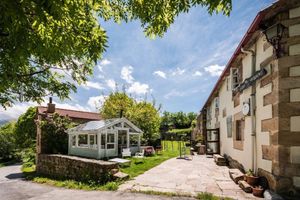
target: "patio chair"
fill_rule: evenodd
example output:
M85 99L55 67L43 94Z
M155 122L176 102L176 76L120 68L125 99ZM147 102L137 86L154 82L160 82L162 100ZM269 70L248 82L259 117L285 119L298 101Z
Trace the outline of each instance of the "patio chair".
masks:
M122 157L131 157L131 153L130 148L126 148L122 149Z
M140 150L142 151L136 153L134 157L139 158L143 158L144 156L144 149Z

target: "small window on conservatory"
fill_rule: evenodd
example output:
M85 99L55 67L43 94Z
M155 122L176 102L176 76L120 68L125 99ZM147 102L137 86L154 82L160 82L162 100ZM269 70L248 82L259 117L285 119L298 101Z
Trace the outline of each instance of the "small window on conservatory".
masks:
M74 134L71 138L71 143L74 148L76 145L76 136Z
M80 134L82 135L78 135L78 146L83 147L88 147L88 135L86 134Z
M97 146L97 135L90 135L89 140L90 138L90 145L92 148L96 148Z
M115 134L111 133L108 133L107 136L107 149L114 149L115 147Z
M232 84L232 90L236 89L239 85L239 72L238 68L234 68L231 70Z

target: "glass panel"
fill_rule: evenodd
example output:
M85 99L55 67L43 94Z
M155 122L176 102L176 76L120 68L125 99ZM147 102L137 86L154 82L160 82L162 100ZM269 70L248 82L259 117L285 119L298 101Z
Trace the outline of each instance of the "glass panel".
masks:
M114 149L115 148L115 144L107 144L107 149Z
M78 145L81 147L87 147L88 141L88 135L86 134L82 135L78 135L79 141L78 140Z
M114 134L107 134L107 143L114 143L115 141L114 136L116 135Z
M76 136L75 135L71 137L71 143L73 147L76 146Z
M97 135L90 135L90 145L96 145L97 143Z
M101 149L105 149L105 143L106 141L105 134L101 134Z
M130 135L130 146L137 146L138 144L138 135Z

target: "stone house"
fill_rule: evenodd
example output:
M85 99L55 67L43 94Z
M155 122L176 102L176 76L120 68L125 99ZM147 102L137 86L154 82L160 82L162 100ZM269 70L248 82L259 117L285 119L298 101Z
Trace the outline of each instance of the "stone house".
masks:
M201 131L206 137L206 152L225 154L229 157L230 165L241 168L245 170L252 169L260 175L266 177L271 189L280 193L287 192L293 195L300 187L300 0L280 0L265 9L259 12L245 34L210 94L201 111Z

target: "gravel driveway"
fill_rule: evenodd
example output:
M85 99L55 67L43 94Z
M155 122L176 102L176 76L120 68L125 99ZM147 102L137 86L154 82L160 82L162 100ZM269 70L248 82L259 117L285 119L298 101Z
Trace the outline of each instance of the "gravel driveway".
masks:
M35 183L28 181L22 179L23 176L20 169L22 167L19 165L14 165L0 168L0 199L3 200L61 200L81 200L85 199L92 200L120 200L118 199L127 200L155 200L180 199L184 198L171 198L160 196L154 196L142 194L125 192L120 191L116 192L104 191L92 191L74 190L61 188L40 184Z

